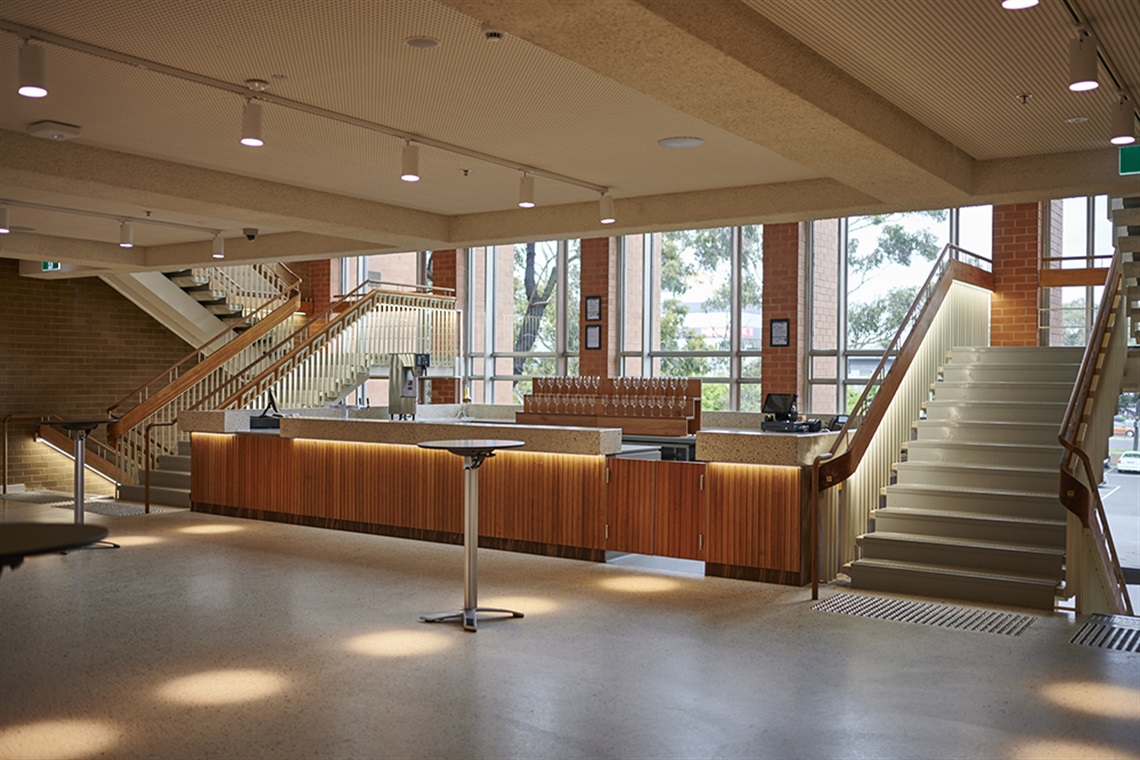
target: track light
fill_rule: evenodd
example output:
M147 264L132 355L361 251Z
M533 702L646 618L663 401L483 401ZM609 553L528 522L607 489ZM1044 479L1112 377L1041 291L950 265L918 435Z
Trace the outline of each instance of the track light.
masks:
M133 248L133 227L131 223L125 221L120 223L120 237L119 246L122 248Z
M535 206L534 197L534 176L524 171L520 178L518 206L522 208L532 208Z
M0 234L6 234L10 233L10 223L9 208L5 206L0 206Z
M243 112L241 144L252 147L259 147L264 145L262 126L263 118L263 108L260 102L251 98L247 101Z
M1039 0L1002 0L1002 8L1009 10L1018 10L1025 9L1037 6L1039 4Z
M41 98L47 95L45 72L45 59L44 48L39 45L33 45L29 40L21 46L19 53L19 86L18 93L22 96L32 98Z
M1136 140L1135 134L1134 117L1132 102L1126 94L1120 93L1117 106L1112 119L1112 136L1110 140L1112 144L1121 146L1133 144Z
M401 180L408 182L416 182L420 180L418 155L419 151L418 145L408 140L403 149L401 160Z
M600 224L611 224L615 222L614 203L612 196L607 192L602 192L600 199Z
M1097 78L1097 48L1096 41L1086 29L1082 27L1078 31L1078 37L1070 42L1070 82L1069 89L1073 91L1087 91L1095 89L1099 86Z
M220 233L215 233L213 240L213 246L212 257L216 259L222 259L225 257L224 250L224 239L222 238Z

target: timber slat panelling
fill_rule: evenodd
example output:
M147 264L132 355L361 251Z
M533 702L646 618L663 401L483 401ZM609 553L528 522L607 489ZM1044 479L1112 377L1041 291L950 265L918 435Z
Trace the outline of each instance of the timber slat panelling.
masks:
M700 484L701 476L705 471L705 464L674 461L660 461L657 470L657 480L654 553L663 556L696 560L703 559L699 538L699 534L705 531L705 506Z
M655 506L659 461L611 458L609 462L610 473L607 491L607 521L610 528L605 550L645 554L654 554Z
M767 467L711 463L707 466L708 518L705 559L711 563L799 573L802 566L801 538L802 526L800 499L801 471L794 467Z

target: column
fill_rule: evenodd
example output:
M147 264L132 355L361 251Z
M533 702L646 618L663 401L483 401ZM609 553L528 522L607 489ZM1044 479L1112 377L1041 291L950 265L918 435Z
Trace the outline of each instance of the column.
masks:
M805 287L806 255L806 223L801 223L764 224L763 245L763 309L765 321L761 363L762 391L766 393L796 393L804 400L805 315L802 295ZM771 346L771 320L789 320L788 346Z
M1041 224L1041 211L1039 202L993 205L993 263L995 290L991 300L991 346L1037 346L1039 341L1038 321Z
M617 374L619 354L616 305L618 276L618 239L613 237L585 239L580 240L580 268L581 274L579 320L579 374L585 376L613 377ZM587 320L586 298L601 296L601 320ZM600 349L586 349L587 327L600 327Z
M433 288L446 288L454 291L459 303L464 303L460 294L465 291L466 275L466 260L462 251L452 250L431 251L431 280ZM462 399L462 389L458 379L450 378L431 378L430 383L430 393L427 403L439 404L448 403L459 403ZM456 350L457 354L463 348L457 345Z

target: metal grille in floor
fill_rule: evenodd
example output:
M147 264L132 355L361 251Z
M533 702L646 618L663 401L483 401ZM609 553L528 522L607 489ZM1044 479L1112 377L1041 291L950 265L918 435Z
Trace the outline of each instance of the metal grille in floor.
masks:
M1070 643L1133 653L1140 651L1140 620L1123 616L1093 614L1070 640Z
M1013 636L1017 636L1024 632L1033 621L1035 617L1023 614L890 598L841 593L812 606L812 610L866 617L876 619L917 624L949 629Z
M84 511L107 516L132 516L145 514L145 506L138 504L121 502L107 496L96 496L84 500ZM74 510L74 499L71 494L51 491L25 491L6 494L2 498L8 501L37 504L62 509ZM176 507L152 505L150 509L151 514L182 510Z

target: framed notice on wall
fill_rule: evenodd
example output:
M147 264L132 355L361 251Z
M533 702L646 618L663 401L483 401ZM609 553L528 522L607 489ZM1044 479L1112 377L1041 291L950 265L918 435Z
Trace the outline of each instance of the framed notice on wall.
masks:
M588 321L596 321L601 319L601 296L589 296L585 298L585 319Z
M585 348L588 350L599 350L601 346L601 325L587 325L585 333Z
M770 339L769 344L773 347L788 347L790 344L790 319L772 319L770 322Z

